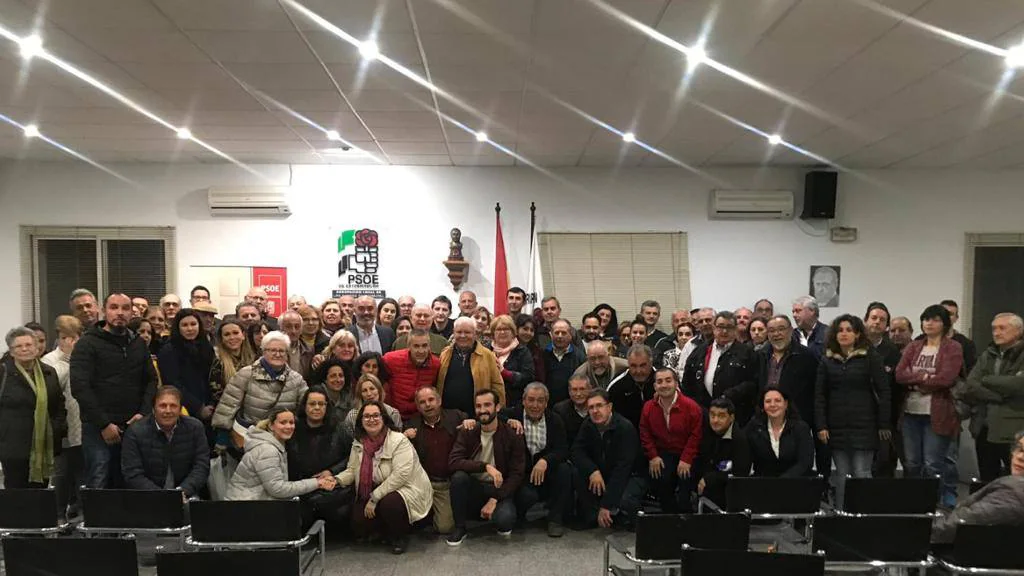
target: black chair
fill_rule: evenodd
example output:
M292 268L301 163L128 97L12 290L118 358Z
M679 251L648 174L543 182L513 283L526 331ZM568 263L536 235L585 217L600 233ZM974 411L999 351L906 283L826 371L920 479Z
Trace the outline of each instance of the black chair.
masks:
M938 476L929 478L847 478L846 482L844 512L851 514L878 515L921 516L934 517L939 497L940 480Z
M959 524L951 550L947 553L938 553L939 563L947 570L955 575L964 573L1009 576L1024 576L1024 549L1021 545L1024 540L1024 526Z
M138 576L138 567L136 555L136 545L134 537L93 539L79 538L56 538L12 537L4 536L2 546L7 576Z
M319 556L319 572L323 573L325 569L325 541L324 522L318 519L306 532L302 530L301 504L298 498L287 500L247 501L190 501L188 506L191 524L191 534L186 540L186 544L197 549L231 550L246 550L292 548L300 551L315 539L315 547L301 561L302 574L311 569L314 560Z
M820 477L779 478L755 477L729 477L726 486L727 512L738 513L747 512L754 518L812 518L821 514L821 498L825 485L825 480ZM710 500L702 498L700 502L701 508L708 507L714 510L721 510Z
M177 552L158 552L156 557L157 561L157 576L183 576L249 574L264 574L278 576L298 576L301 572L299 562L301 557L297 548L286 549L201 551Z
M121 490L81 489L80 494L83 513L83 521L76 529L88 535L118 533L173 535L179 538L179 549L183 546L185 538L189 531L189 526L185 518L182 490Z
M706 550L683 546L681 561L682 572L687 576L753 575L760 576L823 576L825 569L825 556L820 554L811 555L722 550Z
M929 558L931 527L931 519L926 517L866 516L839 515L820 517L815 520L811 550L824 554L829 569L853 568L918 568L923 575L933 563Z
M985 486L989 482L986 482L976 478L972 478L969 487L969 494L972 495L978 491Z
M749 548L750 517L745 514L645 514L641 511L636 517L634 545L632 551L628 546L628 540L616 535L606 537L604 547L604 566L606 574L610 567L610 550L614 549L636 568L651 567L667 568L678 567L681 547L686 544L696 548L710 548L743 551Z
M0 491L0 533L30 535L55 535L67 528L68 524L59 524L56 494L53 489L5 489Z

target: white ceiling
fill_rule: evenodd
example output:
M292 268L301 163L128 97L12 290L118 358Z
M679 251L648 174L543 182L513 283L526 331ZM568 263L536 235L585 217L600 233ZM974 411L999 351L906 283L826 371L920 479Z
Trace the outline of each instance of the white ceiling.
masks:
M573 111L570 106L624 131L689 165L813 165L819 161L781 146L769 147L764 138L725 119L723 114L850 168L1024 167L1024 83L1011 78L1003 95L993 94L1005 71L1000 57L966 47L849 0L606 0L608 4L679 42L691 46L707 28L706 50L712 58L758 79L806 105L796 107L702 65L683 91L684 55L599 11L592 0L301 0L302 4L358 39L375 33L382 52L478 111L484 121L378 62L363 63L357 49L276 0L0 0L0 24L22 36L37 31L49 51L89 72L156 113L245 163L349 161L312 153L338 144L255 95L256 89L394 165L510 165L523 163L443 119L445 114L540 166L661 166L670 162L623 140ZM224 160L39 59L23 61L15 43L0 40L0 113L24 124L36 123L44 134L100 162L220 162ZM1024 29L1024 2L1017 0L885 0L880 3L916 19L1003 48L1020 43ZM27 140L14 128L0 123L0 158L69 159L39 140Z

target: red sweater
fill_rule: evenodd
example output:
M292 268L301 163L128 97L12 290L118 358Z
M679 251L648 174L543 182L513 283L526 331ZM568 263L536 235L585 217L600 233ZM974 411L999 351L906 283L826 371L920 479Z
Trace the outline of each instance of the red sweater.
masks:
M640 421L640 439L644 453L648 460L658 457L659 451L680 454L680 459L688 464L693 464L697 456L703 430L703 414L701 408L694 400L678 392L675 404L670 409L668 426L657 396L649 400L643 405Z
M382 358L391 375L389 385L387 403L397 409L405 422L416 414L415 394L418 389L425 386L434 386L436 381L440 366L440 359L431 353L428 361L422 366L418 366L411 360L411 353L407 348L386 353Z

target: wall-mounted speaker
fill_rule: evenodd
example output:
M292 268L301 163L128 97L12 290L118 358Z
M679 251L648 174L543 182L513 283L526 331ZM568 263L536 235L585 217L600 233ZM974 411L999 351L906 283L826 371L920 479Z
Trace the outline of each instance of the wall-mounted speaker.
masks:
M827 171L810 171L805 176L805 182L803 210L800 219L831 219L835 217L835 210L838 173Z

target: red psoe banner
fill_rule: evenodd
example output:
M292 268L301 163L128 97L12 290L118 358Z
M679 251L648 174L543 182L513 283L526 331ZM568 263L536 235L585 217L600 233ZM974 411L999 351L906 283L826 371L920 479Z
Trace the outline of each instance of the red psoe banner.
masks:
M267 294L267 312L269 316L276 317L285 311L287 306L287 269L283 267L253 267L252 272L252 285L263 289Z

